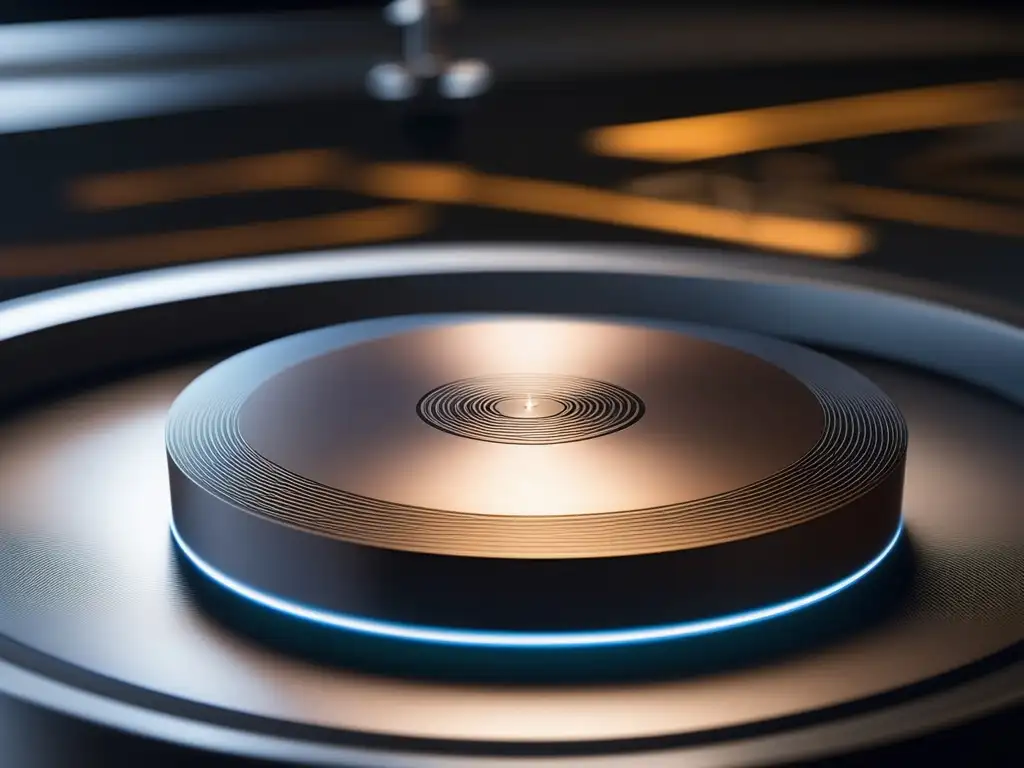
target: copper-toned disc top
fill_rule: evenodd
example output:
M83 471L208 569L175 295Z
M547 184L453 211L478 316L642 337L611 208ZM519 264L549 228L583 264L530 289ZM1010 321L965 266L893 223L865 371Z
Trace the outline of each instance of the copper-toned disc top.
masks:
M203 412L169 431L172 455L222 493L248 509L289 524L371 546L435 553L504 557L572 557L639 554L710 545L767 533L811 519L882 481L900 459L903 441L899 414L872 385L853 373L836 398L819 370L819 382L801 375L822 357L775 341L760 348L718 335L628 324L550 319L521 318L434 321L396 333L348 339L344 326L303 354L256 379L228 373Z

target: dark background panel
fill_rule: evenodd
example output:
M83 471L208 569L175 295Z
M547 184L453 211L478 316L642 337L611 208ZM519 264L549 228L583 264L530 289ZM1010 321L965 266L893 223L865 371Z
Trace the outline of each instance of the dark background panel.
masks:
M387 3L383 0L301 0L290 2L286 0L197 0L138 0L134 3L130 0L9 0L0 6L0 23L78 18L128 17L193 14L210 14L296 10L332 10L381 8ZM832 6L840 8L893 8L893 3L882 0L828 0L824 2L809 0L793 0L783 3L770 3L753 0L730 0L715 3L708 0L670 3L655 3L648 0L638 3L609 0L559 0L552 2L533 0L518 3L511 0L461 0L461 6L468 10L479 8L525 8L574 7L584 11L601 8L666 7L721 11L732 9L742 10L787 9L808 8L818 10ZM915 8L958 9L990 8L995 12L1015 13L1012 3L983 0L968 2L961 0L931 0L915 4Z

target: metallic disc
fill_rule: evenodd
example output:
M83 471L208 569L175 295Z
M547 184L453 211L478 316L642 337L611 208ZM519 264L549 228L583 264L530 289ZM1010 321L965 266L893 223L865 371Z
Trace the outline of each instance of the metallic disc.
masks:
M204 375L184 392L171 412L167 434L177 535L188 553L218 579L308 607L374 620L483 630L582 631L706 621L804 598L854 575L887 549L898 531L906 432L900 412L872 382L829 358L783 342L693 326L672 328L541 317L467 318L437 317L362 322L287 338L234 357Z

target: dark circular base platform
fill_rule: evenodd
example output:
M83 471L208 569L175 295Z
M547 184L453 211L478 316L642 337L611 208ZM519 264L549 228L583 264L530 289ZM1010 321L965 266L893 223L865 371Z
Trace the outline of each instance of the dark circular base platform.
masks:
M829 756L951 726L1019 704L1024 672L1019 653L1024 627L1020 451L1022 446L1021 318L994 307L854 270L759 259L723 261L720 254L556 247L529 249L394 249L208 265L107 280L0 307L0 367L18 374L0 379L0 397L9 415L0 426L0 558L0 677L7 730L19 750L34 717L56 730L61 717L111 735L131 731L170 743L305 765L580 765L692 760L711 766L777 764ZM655 677L610 679L596 662L583 677L489 682L421 675L414 679L356 663L322 664L246 634L200 599L197 580L173 546L164 427L170 405L197 375L234 352L287 334L375 317L478 311L603 316L603 323L677 332L686 322L730 328L730 335L778 336L816 347L880 385L905 416L909 435L903 505L904 537L875 575L811 609L742 629L656 645L558 652L559 664L566 659L660 659ZM644 401L645 412L633 425L591 440L527 447L458 437L425 423L416 408L429 387L409 400L410 420L431 436L500 449L568 449L620 438L650 422L652 398L632 382L579 371L575 375L614 384ZM90 748L61 725L62 738L32 742L52 765L67 765ZM455 661L491 650L395 643L417 658L446 654ZM712 667L693 663L696 646L732 651ZM390 644L385 638L347 633L344 638L372 649ZM283 619L294 637L314 626ZM503 648L490 656L500 662L520 655ZM469 372L435 382L439 386L477 376ZM501 406L509 420L517 414L515 399ZM780 651L765 639L791 641Z
M900 529L906 428L896 406L865 377L822 355L771 339L709 328L530 317L434 317L378 320L327 328L266 344L215 366L184 391L169 414L167 437L176 538L188 556L216 581L264 605L333 626L403 638L489 645L622 643L702 634L770 618L822 600L859 580L891 550Z

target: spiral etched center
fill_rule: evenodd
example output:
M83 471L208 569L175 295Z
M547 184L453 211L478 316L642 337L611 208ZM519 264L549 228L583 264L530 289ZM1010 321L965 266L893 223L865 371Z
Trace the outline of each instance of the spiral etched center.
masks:
M637 422L644 414L644 402L631 392L610 383L582 377L552 374L511 374L476 377L447 383L427 393L417 404L417 414L430 426L456 436L482 441L508 444L541 445L574 442L591 439L621 430Z

